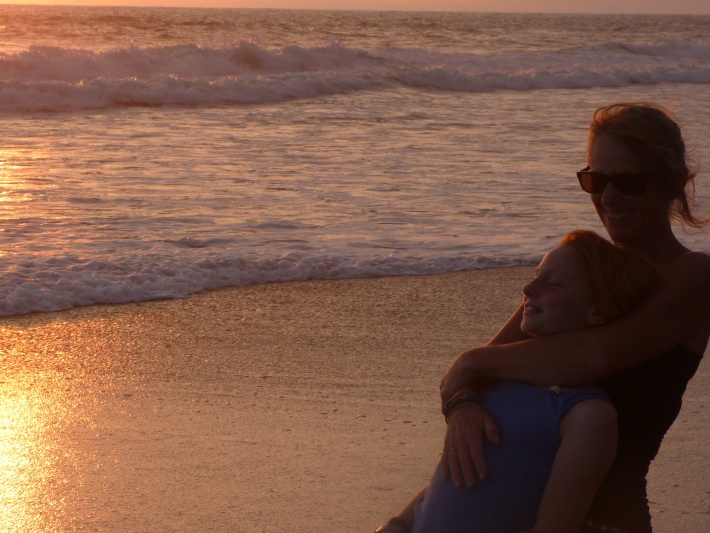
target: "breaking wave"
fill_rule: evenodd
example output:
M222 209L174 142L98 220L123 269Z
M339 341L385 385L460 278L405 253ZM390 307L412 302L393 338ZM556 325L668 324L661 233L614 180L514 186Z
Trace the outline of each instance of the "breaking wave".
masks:
M652 45L625 45L614 43L552 51L494 53L490 54L446 53L431 50L391 48L367 51L334 42L318 47L285 46L274 50L246 40L225 48L212 48L189 44L143 47L133 46L102 51L46 46L33 46L22 52L0 55L0 113L28 113L40 111L66 111L131 106L203 106L271 103L367 90L390 90L404 87L423 90L478 92L610 87L671 83L710 84L710 41L670 42Z

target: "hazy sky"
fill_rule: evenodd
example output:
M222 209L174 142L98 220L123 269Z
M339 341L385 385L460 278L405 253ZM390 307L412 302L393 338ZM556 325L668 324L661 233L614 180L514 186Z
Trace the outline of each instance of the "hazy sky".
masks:
M322 9L418 10L494 11L517 12L576 12L599 13L669 13L710 14L710 0L63 0L0 0L3 4L27 4L124 5L194 7L252 7Z

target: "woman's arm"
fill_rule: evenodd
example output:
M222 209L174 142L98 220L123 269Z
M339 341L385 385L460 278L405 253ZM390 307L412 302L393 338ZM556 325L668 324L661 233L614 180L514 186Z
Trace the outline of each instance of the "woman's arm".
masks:
M666 277L648 301L639 309L628 316L603 326L501 345L490 345L463 352L452 365L441 383L442 401L446 401L473 376L480 375L504 379L518 380L540 385L577 385L589 383L639 364L677 345L684 345L692 351L702 352L705 348L710 330L710 255L689 253L681 257L668 269Z
M643 308L622 320L596 328L517 342L515 328L519 328L523 310L519 308L488 346L464 352L452 365L441 383L442 406L475 375L514 379L544 385L569 385L586 384L651 358L674 346L681 344L698 353L704 352L710 330L710 255L689 252L667 270L667 278ZM452 477L457 485L471 484L486 475L483 441L492 423L485 420L489 416L480 406L454 412L449 419L442 463L442 473L445 478ZM492 345L512 339L514 344Z
M470 404L461 408L450 417L444 442L441 465L441 471L444 481L451 477L456 487L472 487L480 480L485 479L488 475L484 452L484 444L486 440L497 445L500 441L499 431L494 419L481 405ZM511 343L531 338L520 329L522 320L523 308L522 303L495 336L489 341L488 345ZM498 380L480 376L471 376L464 385L457 388L453 395L469 390L481 393L494 384Z
M483 451L483 446L484 439L496 444L500 441L498 428L490 414L481 405L471 404L458 409L457 420L466 418L468 423L447 425L447 430L441 464L443 478L448 479L451 475L456 486L461 488L465 484L472 488L478 479L485 479L487 475L487 468ZM494 337L488 343L493 344L514 342L530 338L520 328L523 308L521 304L516 311ZM413 525L415 515L414 511L416 503L429 485L427 485L396 515ZM464 454L463 449L469 450L464 443L479 441L479 446L472 448L473 452ZM461 459L449 444L453 441L460 441L456 449L462 450ZM469 385L481 385L486 388L487 383L475 383L475 378ZM460 461L466 465L463 469L459 465ZM461 392L466 388L462 388L456 392Z
M575 406L565 417L561 425L561 442L539 509L535 527L522 533L574 533L578 531L588 512L597 491L612 463L616 449L617 433L616 412L610 404L602 400L594 399L584 401Z
M523 304L520 305L503 326L487 344L486 346L513 343L532 338L519 328L521 328L523 313ZM458 388L451 397L459 393L471 390L481 394L490 388L499 380L486 376L473 374L462 378ZM442 411L444 406L446 402L442 402ZM447 401L452 398L447 398Z

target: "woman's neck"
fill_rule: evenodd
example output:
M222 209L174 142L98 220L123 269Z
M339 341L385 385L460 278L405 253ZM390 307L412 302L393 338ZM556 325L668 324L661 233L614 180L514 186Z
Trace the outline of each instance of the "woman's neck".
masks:
M674 235L669 225L666 231L659 232L652 234L645 240L631 245L620 244L626 248L632 249L642 254L656 263L662 266L666 266L672 263L684 254L690 251Z

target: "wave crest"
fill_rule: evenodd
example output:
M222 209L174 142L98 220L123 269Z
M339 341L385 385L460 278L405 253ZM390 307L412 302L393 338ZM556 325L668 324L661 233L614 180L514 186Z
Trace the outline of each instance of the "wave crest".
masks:
M374 256L363 258L336 256L313 256L290 253L278 257L266 258L218 257L160 263L146 263L126 258L116 261L83 261L75 257L56 257L46 261L22 262L8 272L0 286L0 317L37 312L59 311L79 306L184 298L193 294L226 287L263 283L329 279L344 279L389 276L433 274L455 271L534 264L534 258L505 259L490 257L472 257L465 255L451 257L399 258L388 256ZM213 243L181 241L182 245L189 247L203 247Z
M497 54L445 53L421 49L383 49L371 52L334 42L313 48L290 45L271 50L247 39L226 48L209 48L191 44L145 47L130 46L101 52L48 46L34 46L25 51L0 57L0 113L20 113L42 111L65 111L123 106L200 105L231 105L278 102L296 98L314 98L363 90L378 90L401 87L429 90L477 92L563 88L615 87L639 84L679 83L710 84L710 43L704 41L663 43L652 45L625 45L618 43L541 52L509 52Z

